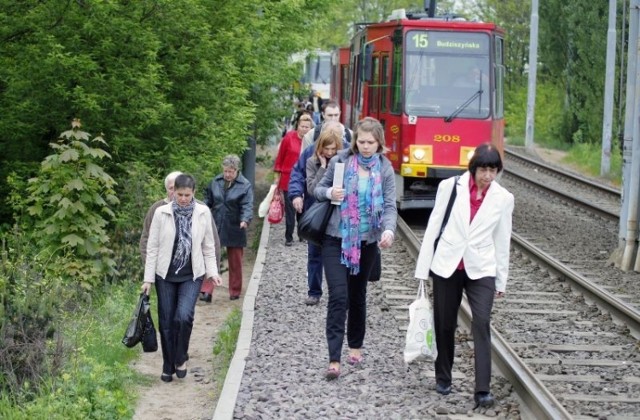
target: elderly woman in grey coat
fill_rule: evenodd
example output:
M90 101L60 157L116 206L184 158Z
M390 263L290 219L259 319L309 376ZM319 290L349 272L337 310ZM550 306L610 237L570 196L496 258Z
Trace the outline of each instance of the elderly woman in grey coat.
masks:
M242 270L243 250L247 243L247 237L246 230L253 217L253 188L251 184L240 172L240 158L236 155L228 155L222 161L223 173L215 177L210 183L206 191L206 203L212 211L218 230L221 246L226 247L229 270L229 295L231 300L237 300L241 294L243 277Z
M367 284L380 248L390 247L393 243L397 216L394 172L390 161L384 155L384 129L378 120L368 117L358 122L354 130L354 137L350 148L342 151L332 158L325 174L314 191L317 200L333 200L342 202L333 211L322 244L322 255L329 295L326 328L330 364L326 374L326 379L336 379L340 374L340 363L346 323L349 351L347 363L357 365L363 362L362 350L366 323L366 294ZM344 175L342 187L332 186L337 163L344 163Z

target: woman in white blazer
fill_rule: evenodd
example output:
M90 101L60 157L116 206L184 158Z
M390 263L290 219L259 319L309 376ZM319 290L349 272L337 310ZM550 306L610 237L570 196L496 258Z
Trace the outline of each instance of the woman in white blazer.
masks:
M494 180L503 167L499 151L493 145L483 144L476 149L469 163L469 170L459 177L448 178L440 183L435 202L422 243L416 267L415 278L426 280L430 275L433 279L434 321L438 356L435 362L436 382L436 391L444 396L451 392L451 374L454 358L457 317L463 291L466 293L473 316L472 328L475 358L475 406L490 407L495 403L490 391L491 367L490 318L494 297L502 297L505 291L509 265L509 253L514 197ZM439 234L453 188L456 188L456 197L447 223L435 249L434 244Z
M175 178L173 201L156 209L154 213L150 228L142 289L148 295L152 285L156 285L159 327L163 359L162 382L172 382L174 372L178 378L184 378L187 373L186 365L189 343L193 325L196 301L204 278L212 281L217 285L221 284L216 261L212 219L210 211L206 205L198 203L194 200L195 180L191 175L181 174Z

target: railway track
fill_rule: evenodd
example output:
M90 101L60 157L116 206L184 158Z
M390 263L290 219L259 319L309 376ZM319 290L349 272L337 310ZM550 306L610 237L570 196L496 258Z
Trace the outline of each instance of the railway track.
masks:
M511 267L506 299L495 300L493 317L493 342L494 364L509 381L523 402L521 409L524 418L605 418L610 419L637 418L640 411L640 350L637 339L640 335L639 289L613 276L602 276L587 263L590 251L585 251L584 262L563 254L561 249L569 247L562 240L562 229L555 236L537 232L538 223L530 223L534 228L524 229L524 234L513 233ZM570 219L577 218L582 226L594 224L614 226L619 214L620 192L574 175L566 175L556 169L508 151L506 175L500 183L512 183L522 189L534 189L539 203L541 190L544 196L554 197L543 202L551 208L564 207L560 216L537 211L527 214L527 222L540 213L542 224L549 224L549 218L556 219L570 229ZM399 231L410 254L416 257L423 230L410 228L400 221ZM462 308L460 321L470 329L470 311L465 301ZM605 266L605 261L594 259L593 265ZM629 275L630 280L637 284L637 275ZM518 220L514 220L514 231L519 229ZM517 209L520 195L515 191ZM513 185L507 185L513 193Z
M506 175L515 179L520 183L532 185L548 194L553 195L593 213L612 220L618 220L620 212L620 206L621 194L619 190L593 181L533 159L509 149L505 149L506 163L504 171Z
M514 235L514 249L506 298L495 301L493 317L493 363L510 382L524 404L520 409L524 418L548 418L557 419L606 417L611 418L633 418L640 410L640 353L637 340L631 334L630 329L638 330L639 319L638 313L605 294L596 293L582 296L576 290L583 292L586 285L572 286L586 281L556 262L551 267L552 258ZM420 241L414 231L401 221L398 229L410 254L417 255ZM462 306L461 320L468 330L471 320L470 311L465 301ZM607 313L616 313L619 317L621 312L626 313L628 325L612 319Z

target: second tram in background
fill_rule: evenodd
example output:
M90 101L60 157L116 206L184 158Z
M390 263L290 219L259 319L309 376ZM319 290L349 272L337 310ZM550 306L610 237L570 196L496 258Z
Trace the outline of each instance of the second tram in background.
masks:
M307 51L302 53L297 53L292 56L292 62L302 62L302 74L299 81L300 85L310 91L311 97L320 99L320 102L329 99L330 95L331 69L331 53L326 51L317 50L311 52ZM321 108L315 111L322 112Z
M437 17L425 13L409 15L403 10L396 10L386 22L362 24L349 46L334 51L332 58L332 98L339 101L342 111L342 122L350 128L361 118L371 116L381 121L385 128L386 144L389 150L387 154L395 169L398 209L433 208L438 184L443 179L464 172L476 146L490 141L503 151L504 115L503 90L505 70L503 56L504 48L504 32L494 24L459 20L451 16Z

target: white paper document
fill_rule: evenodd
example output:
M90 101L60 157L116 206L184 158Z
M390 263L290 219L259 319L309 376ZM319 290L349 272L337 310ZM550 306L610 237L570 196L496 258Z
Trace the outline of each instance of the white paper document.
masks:
M333 187L338 187L342 188L343 186L344 172L344 168L345 164L341 162L337 162L335 165L334 175L333 182ZM332 200L331 203L337 205L341 204L342 200Z

